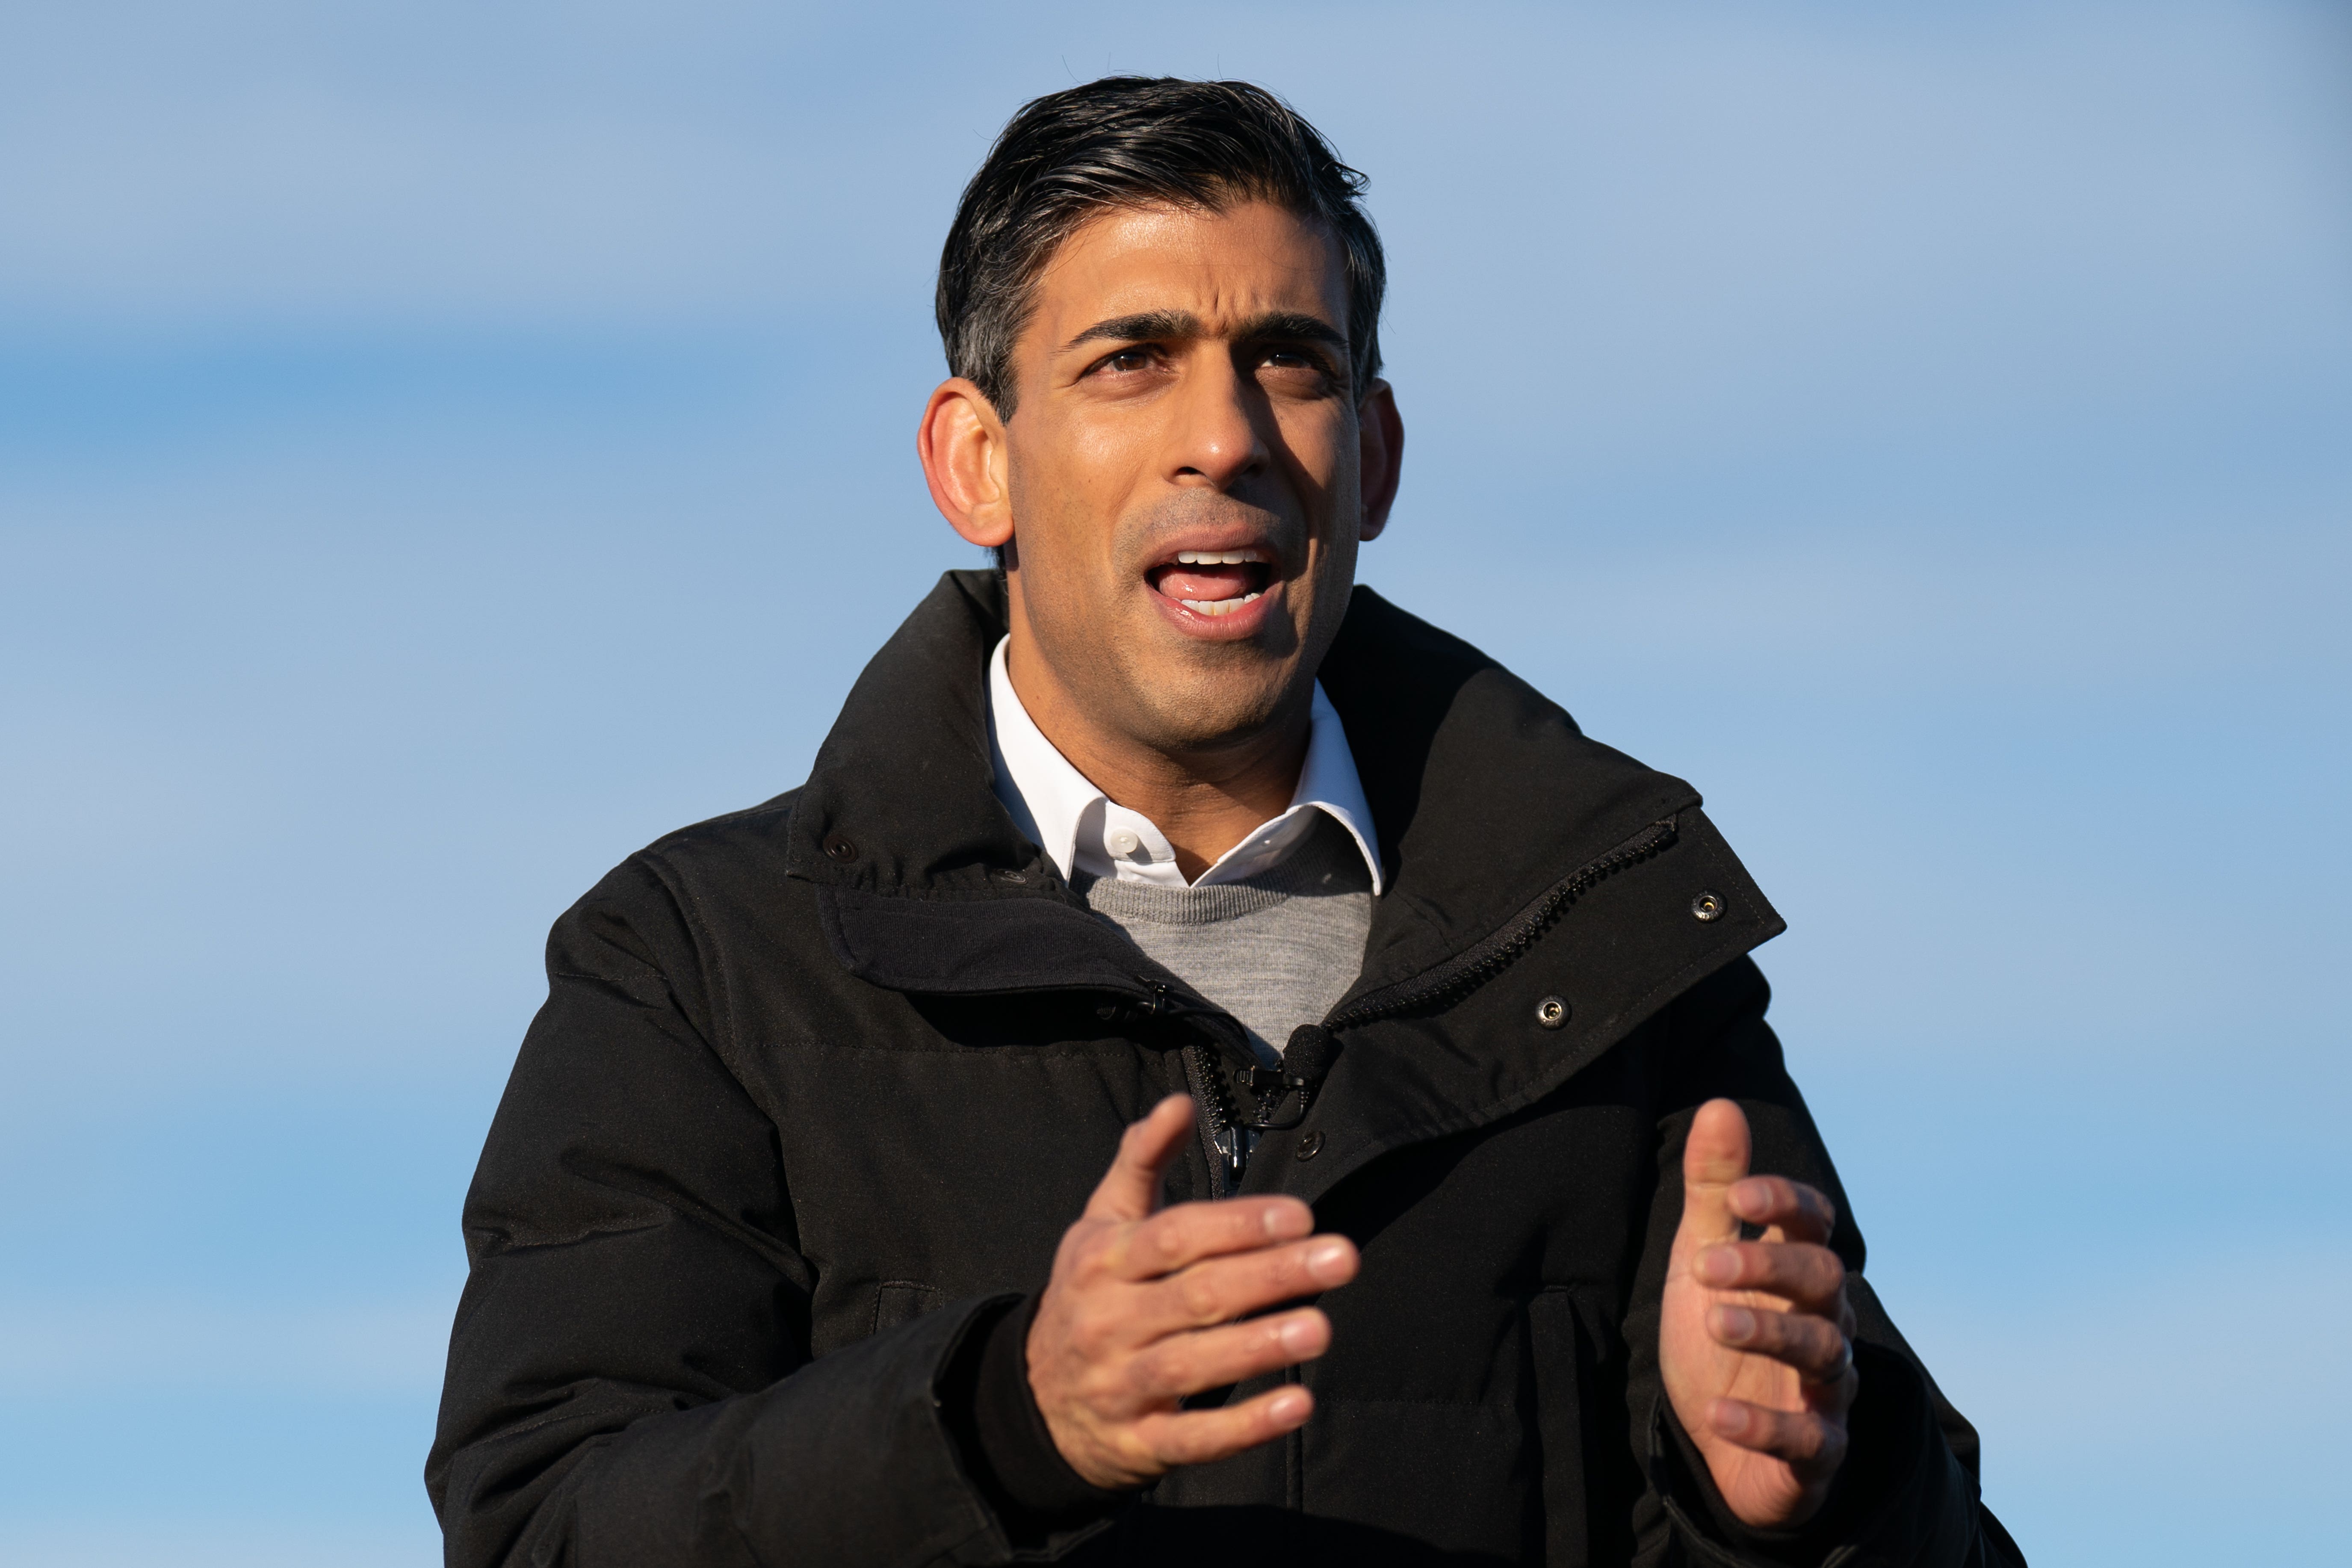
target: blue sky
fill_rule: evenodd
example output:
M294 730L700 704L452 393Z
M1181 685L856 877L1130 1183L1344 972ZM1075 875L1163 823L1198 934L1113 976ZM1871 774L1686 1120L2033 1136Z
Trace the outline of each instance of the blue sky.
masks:
M1599 736L1695 781L1793 928L1763 952L1783 1034L1873 1242L1873 1279L1986 1442L1987 1492L2038 1564L2316 1560L2334 1553L2352 1386L2346 1067L2347 574L2352 559L2352 24L2325 4L1755 5L856 7L692 4L0 5L0 1563L426 1564L438 1548L417 1479L462 1262L455 1211L540 979L545 925L609 865L656 834L796 783L856 670L940 569L976 563L930 511L911 458L912 418L939 370L928 279L956 191L1019 100L1110 68L1249 76L1289 95L1365 171L1393 265L1386 346L1411 434L1404 492L1364 578L1536 679Z

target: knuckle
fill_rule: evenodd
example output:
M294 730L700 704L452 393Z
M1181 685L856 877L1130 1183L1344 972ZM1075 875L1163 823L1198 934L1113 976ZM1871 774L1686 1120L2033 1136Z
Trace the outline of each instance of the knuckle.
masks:
M1177 1299L1183 1315L1191 1321L1203 1325L1217 1322L1223 1316L1221 1295L1214 1277L1206 1269L1193 1268L1176 1277Z
M1826 1464L1834 1465L1842 1461L1849 1445L1848 1436L1843 1427L1822 1421L1821 1443L1816 1457Z
M1084 1277L1098 1276L1107 1270L1119 1240L1120 1227L1106 1226L1091 1226L1083 1236L1074 1232L1070 1241L1074 1271Z
M1121 1468L1131 1474L1150 1475L1167 1464L1186 1462L1164 1453L1162 1444L1150 1427L1129 1423L1114 1429L1108 1443L1118 1456Z
M1162 1342L1156 1350L1152 1374L1156 1391L1181 1396L1220 1379L1212 1375L1216 1370L1211 1363L1210 1349L1197 1336L1184 1335Z
M1132 1357L1111 1357L1087 1364L1077 1382L1080 1397L1087 1405L1106 1419L1130 1419L1137 1412L1150 1407L1154 1401L1138 1392Z
M1108 1386L1096 1369L1087 1368L1068 1383L1062 1394L1066 1403L1086 1413L1097 1424L1110 1424L1126 1403L1118 1390Z
M1180 1211L1169 1211L1137 1226L1130 1244L1129 1253L1135 1262L1157 1271L1165 1270L1180 1251Z
M1108 1352L1111 1341L1112 1318L1097 1305L1087 1303L1070 1315L1066 1334L1067 1342L1088 1363L1098 1361Z
M1184 1356L1170 1343L1165 1342L1127 1360L1123 1381L1130 1392L1146 1399L1181 1388Z
M1320 1289L1308 1267L1307 1255L1319 1242L1301 1242L1271 1258L1265 1276L1265 1286L1270 1300L1280 1300L1317 1293Z

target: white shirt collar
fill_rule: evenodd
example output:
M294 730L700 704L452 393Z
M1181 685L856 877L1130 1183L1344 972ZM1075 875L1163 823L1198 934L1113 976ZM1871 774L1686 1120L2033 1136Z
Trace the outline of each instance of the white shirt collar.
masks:
M1076 872L1173 887L1187 886L1166 836L1147 816L1112 802L1046 739L1024 709L1008 676L1006 655L1009 637L998 643L990 663L989 712L995 792L1020 828L1049 855L1066 879ZM1309 742L1290 806L1236 844L1191 886L1240 881L1279 863L1305 838L1318 809L1343 826L1365 858L1375 896L1382 889L1382 872L1370 814L1342 724L1318 681L1313 688Z

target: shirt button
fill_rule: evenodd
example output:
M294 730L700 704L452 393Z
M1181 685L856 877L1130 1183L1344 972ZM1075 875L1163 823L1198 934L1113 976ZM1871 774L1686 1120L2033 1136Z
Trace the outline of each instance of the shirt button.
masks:
M1318 1131L1309 1131L1299 1139L1295 1151L1295 1159L1300 1162L1311 1161L1319 1153L1323 1145L1323 1134Z
M1128 856L1137 852L1141 843L1139 836L1133 831L1126 828L1119 828L1109 833L1106 840L1112 853L1118 856Z

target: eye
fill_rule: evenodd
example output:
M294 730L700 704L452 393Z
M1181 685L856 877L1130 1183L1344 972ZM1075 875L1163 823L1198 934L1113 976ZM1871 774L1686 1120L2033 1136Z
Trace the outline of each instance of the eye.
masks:
M1255 368L1260 374L1276 376L1281 384L1298 391L1310 385L1320 390L1335 378L1335 370L1326 357L1313 348L1301 346L1267 346L1258 350L1255 355Z
M1136 347L1115 352L1099 362L1097 368L1118 374L1132 374L1150 369L1155 356L1154 351L1148 347Z

